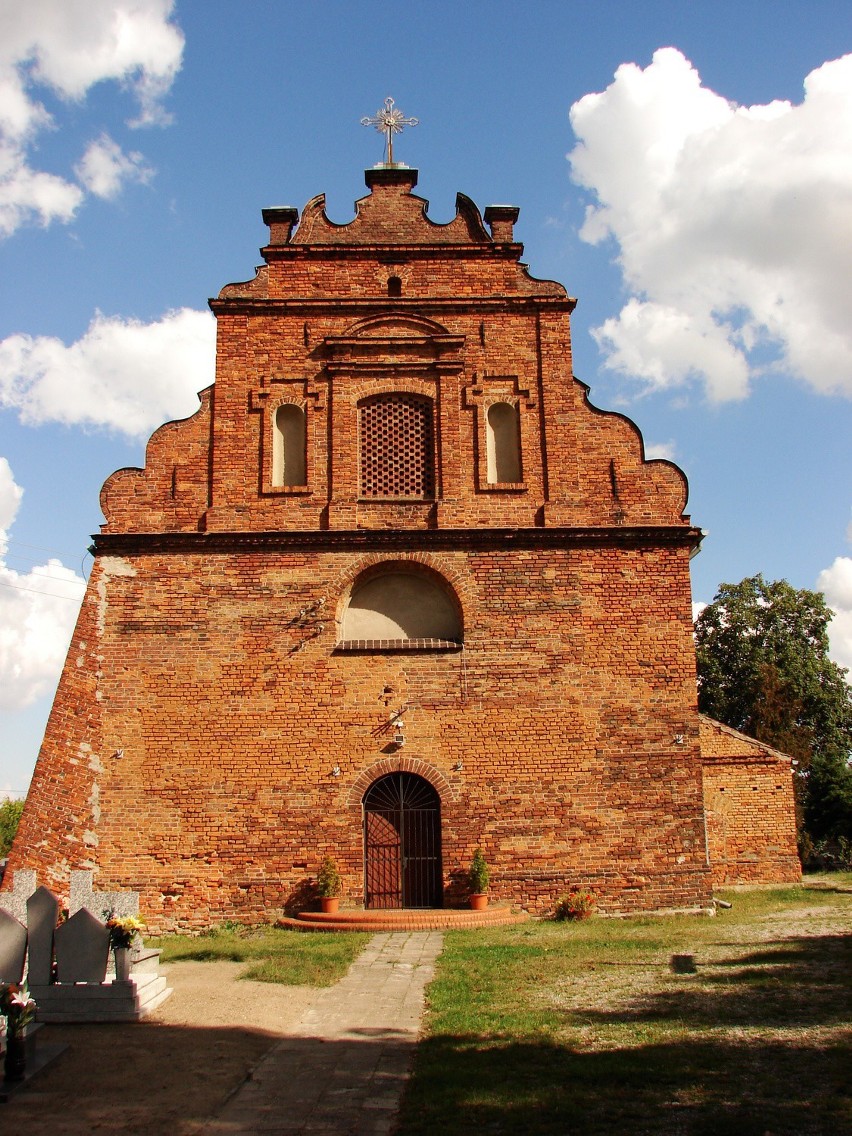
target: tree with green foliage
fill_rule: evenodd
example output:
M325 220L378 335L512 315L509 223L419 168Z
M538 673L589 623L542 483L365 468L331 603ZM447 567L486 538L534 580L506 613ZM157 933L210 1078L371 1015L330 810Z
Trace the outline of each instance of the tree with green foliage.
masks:
M833 616L821 593L794 588L786 581L767 582L759 574L735 584L721 584L713 602L702 611L695 624L700 711L794 757L800 828L800 849L806 861L814 858L817 849L844 860L852 849L852 693L844 670L828 658L828 626Z
M24 805L24 800L6 799L0 803L0 858L7 856L11 848L18 826Z

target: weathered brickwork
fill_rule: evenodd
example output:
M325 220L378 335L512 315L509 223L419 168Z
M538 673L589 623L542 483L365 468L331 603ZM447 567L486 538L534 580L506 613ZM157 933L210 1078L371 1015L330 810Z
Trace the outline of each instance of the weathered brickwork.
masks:
M69 868L96 869L98 887L137 889L150 928L203 927L221 918L270 919L299 900L325 854L337 857L345 880L345 902L360 906L371 891L361 802L378 777L402 771L426 780L439 794L439 870L444 903L463 901L463 874L477 845L487 852L495 897L543 912L572 884L595 887L605 911L706 907L710 898L688 565L700 536L685 514L686 479L670 462L645 461L641 437L629 419L594 409L571 372L570 300L561 285L529 276L512 232L517 210L494 206L482 216L461 194L450 225L431 223L411 169L383 167L367 172L369 192L349 225L331 224L318 197L303 210L265 210L271 237L254 280L225 287L211 305L219 321L216 376L194 418L161 427L149 442L145 470L120 470L107 481L101 497L106 523L11 861L61 890ZM386 440L364 433L363 401L393 393L430 408L412 454L432 435L429 476L388 478L400 497L361 496L363 462L374 479ZM458 624L452 638L429 631L431 587ZM488 481L500 447L510 447L520 481ZM348 641L342 633L346 613L356 606L371 638ZM725 837L726 872L739 872L760 843L734 851ZM504 434L495 433L487 412L496 402L510 408ZM378 580L380 601L362 601L364 581ZM772 795L780 834L789 800ZM299 468L302 485L281 480L287 468Z
M701 715L699 729L703 763L708 845L714 885L797 881L800 877L800 865L797 854L790 757Z

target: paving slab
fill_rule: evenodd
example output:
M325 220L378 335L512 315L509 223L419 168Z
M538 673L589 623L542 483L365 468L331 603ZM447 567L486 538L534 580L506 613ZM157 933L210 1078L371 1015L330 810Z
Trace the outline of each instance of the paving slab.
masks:
M425 988L434 975L434 965L443 947L443 935L438 931L377 933L340 982L324 991L284 1038L267 1053L250 1077L206 1126L205 1132L273 1136L387 1136L391 1131L405 1083L409 1075L425 1002Z

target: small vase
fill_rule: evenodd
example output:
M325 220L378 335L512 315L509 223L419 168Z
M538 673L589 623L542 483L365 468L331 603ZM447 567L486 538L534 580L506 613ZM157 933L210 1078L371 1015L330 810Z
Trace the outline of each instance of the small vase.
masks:
M6 1050L4 1062L4 1076L6 1081L20 1081L25 1078L26 1062L26 1045L24 1037L7 1030L6 1039Z
M125 983L130 981L131 967L130 948L115 948L114 952L115 966L115 981Z
M339 897L335 896L331 897L322 896L321 899L321 912L333 914L338 912L339 906Z
M480 911L486 909L488 904L488 893L472 893L469 898L470 908L475 911Z

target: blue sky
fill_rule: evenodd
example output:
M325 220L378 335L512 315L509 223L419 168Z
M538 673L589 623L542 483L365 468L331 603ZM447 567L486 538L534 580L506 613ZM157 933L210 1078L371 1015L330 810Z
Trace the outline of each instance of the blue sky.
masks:
M484 206L508 202L521 207L517 233L534 276L558 279L580 300L574 316L575 369L598 406L627 413L641 427L650 453L672 457L689 476L691 517L709 533L693 566L694 600L710 601L719 585L756 573L823 591L836 611L831 649L839 663L852 664L852 75L852 6L845 2L573 2L361 3L193 0L0 0L0 793L27 789L89 564L86 549L101 520L98 490L112 469L144 462L144 441L159 421L193 412L196 391L212 379L209 298L226 282L252 277L266 233L259 210L326 193L329 216L345 223L364 190L364 169L382 160L382 139L359 122L389 97L421 122L398 139L394 156L419 170L419 188L437 222L451 219L457 190Z

